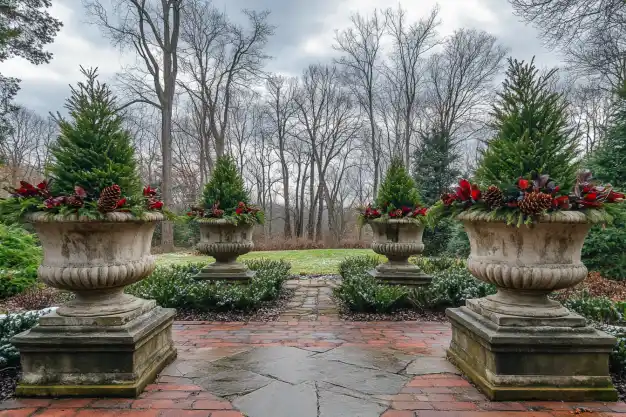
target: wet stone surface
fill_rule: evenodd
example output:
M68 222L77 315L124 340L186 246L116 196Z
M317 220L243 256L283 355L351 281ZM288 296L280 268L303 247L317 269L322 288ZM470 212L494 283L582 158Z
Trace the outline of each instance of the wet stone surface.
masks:
M295 408L301 417L379 416L388 406L388 402L376 398L398 394L411 378L403 373L405 369L411 362L412 356L390 349L378 349L363 347L341 347L320 352L293 347L277 346L273 347L262 347L238 353L202 364L194 362L191 366L178 365L177 370L190 370L181 376L191 379L192 383L231 401L235 407L250 417L273 417L292 416Z

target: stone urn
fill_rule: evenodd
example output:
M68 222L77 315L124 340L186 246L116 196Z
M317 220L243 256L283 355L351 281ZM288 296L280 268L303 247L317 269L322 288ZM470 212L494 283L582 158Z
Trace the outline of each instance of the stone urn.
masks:
M41 317L38 326L14 337L13 342L20 350L23 374L16 393L25 396L79 396L83 395L136 396L176 354L172 340L171 331L174 310L157 307L155 301L141 299L124 293L125 287L146 277L155 269L155 260L150 251L152 236L157 223L163 219L163 214L149 211L140 219L128 213L116 212L107 214L105 220L94 220L86 217L53 215L37 211L25 219L33 225L43 247L43 260L38 270L38 277L49 286L72 292L76 297L53 312Z
M553 291L574 286L585 279L588 271L581 261L581 250L586 236L591 226L583 212L565 211L543 215L533 226L509 226L485 213L465 212L457 217L463 224L470 240L471 252L467 262L469 271L478 279L497 286L497 293L480 299L467 300L465 307L446 310L452 324L453 334L448 356L456 364L493 400L616 400L616 392L612 385L608 367L609 355L615 343L613 337L587 326L584 318L571 312L547 296Z
M407 261L410 256L422 254L424 247L422 237L425 227L412 220L402 218L400 219L375 219L368 222L373 232L373 241L371 247L373 251L386 257L388 261L379 265L369 273L386 284L414 286L428 285L432 278L421 271L418 266Z
M238 257L251 251L254 246L252 239L254 224L235 224L225 219L198 219L200 231L200 241L196 247L200 253L214 257L216 261L201 270L196 278L202 280L224 281L225 282L246 284L256 274L244 264L236 261Z

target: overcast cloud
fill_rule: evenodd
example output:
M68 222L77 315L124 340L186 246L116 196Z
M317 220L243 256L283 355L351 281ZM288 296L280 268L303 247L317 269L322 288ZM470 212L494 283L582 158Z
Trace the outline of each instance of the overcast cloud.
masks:
M49 65L34 66L21 59L13 59L0 65L0 72L4 75L20 78L22 88L17 98L17 102L40 113L61 110L63 103L69 92L68 84L72 84L81 79L79 66L98 67L103 77L110 80L130 58L108 44L96 28L85 23L84 11L80 0L53 0L51 14L63 21L64 26L49 49L55 56ZM335 53L332 47L335 30L347 27L351 13L371 13L375 8L382 9L395 5L384 0L217 0L213 3L234 19L238 17L240 9L271 10L270 21L277 26L275 35L268 46L268 53L275 58L267 65L269 71L290 75L298 75L310 63L329 60ZM536 30L519 21L506 0L401 0L399 2L411 18L417 19L428 14L438 2L440 9L440 33L446 35L461 27L476 28L485 30L496 36L510 51L512 56L519 59L530 59L534 54L539 67L551 67L561 64L558 56L553 52L546 50L538 39Z

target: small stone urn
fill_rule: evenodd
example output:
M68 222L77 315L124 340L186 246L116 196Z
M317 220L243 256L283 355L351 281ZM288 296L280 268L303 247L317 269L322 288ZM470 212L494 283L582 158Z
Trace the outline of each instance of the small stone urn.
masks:
M467 300L465 307L446 310L452 324L453 334L448 356L493 400L616 400L616 392L612 385L608 367L609 355L615 343L615 338L587 326L584 318L571 312L547 296L553 291L574 286L586 278L587 270L581 261L581 250L586 236L591 226L583 212L565 211L543 215L533 226L509 226L485 213L465 212L458 216L469 236L471 251L468 261L468 268L474 277L497 286L497 293L480 299Z
M157 222L163 220L163 214L149 211L140 219L128 213L116 212L107 214L105 220L95 220L84 217L54 215L39 212L28 215L26 220L32 223L43 247L43 260L38 272L39 278L49 286L75 293L75 298L52 313L42 316L38 326L14 337L13 342L20 351L23 375L15 393L25 396L80 396L84 395L123 396L136 396L176 354L171 333L174 310L157 307L155 301L141 299L124 293L124 287L145 278L155 269L155 259L150 253L151 239Z
M206 280L223 281L233 283L247 284L255 274L245 264L237 262L238 257L251 251L254 246L252 239L254 225L241 223L236 225L225 219L198 219L200 231L200 241L195 248L201 253L214 257L216 261L201 270L195 279Z
M373 232L373 242L371 247L374 252L386 256L388 261L377 266L370 274L384 283L395 285L418 286L428 285L432 278L421 271L418 266L407 261L410 256L421 254L425 248L421 238L425 227L412 220L402 218L400 219L375 219L368 222Z

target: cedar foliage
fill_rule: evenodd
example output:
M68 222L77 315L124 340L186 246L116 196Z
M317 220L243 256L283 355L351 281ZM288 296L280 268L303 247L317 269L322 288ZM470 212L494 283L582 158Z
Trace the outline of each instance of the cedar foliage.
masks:
M490 140L482 154L481 162L476 172L476 180L484 186L497 185L502 188L514 183L520 177L526 177L533 171L543 174L549 174L564 190L572 188L578 168L576 152L577 138L572 128L568 126L568 104L561 93L557 92L553 86L555 80L556 68L542 75L534 64L534 59L529 63L510 59L502 91L498 93L498 98L492 109L492 127L496 132L495 137Z
M84 70L81 66L81 72L86 78L86 82L79 82L77 87L71 87L71 96L66 102L65 106L69 112L69 120L57 115L57 120L60 130L58 141L50 148L53 159L47 170L53 180L51 185L52 193L56 195L72 195L76 186L82 187L91 199L97 199L104 188L117 184L121 188L123 195L131 196L140 194L141 186L137 173L135 156L130 133L122 127L123 119L117 110L116 99L108 85L97 80L97 69Z
M376 206L387 211L400 208L404 206L412 208L419 204L419 196L416 188L415 183L408 173L401 158L392 158L391 163L381 184L376 200Z
M214 170L209 181L205 186L203 193L203 204L206 209L211 208L214 204L219 202L219 207L228 215L234 212L239 202L249 204L249 196L245 189L243 180L235 163L234 159L229 156L224 156L217 159Z

